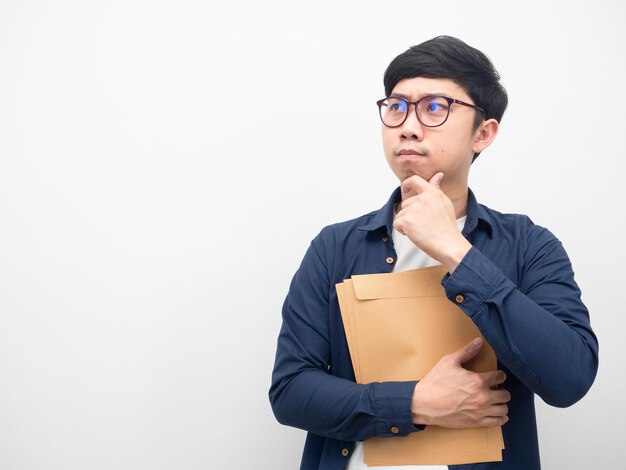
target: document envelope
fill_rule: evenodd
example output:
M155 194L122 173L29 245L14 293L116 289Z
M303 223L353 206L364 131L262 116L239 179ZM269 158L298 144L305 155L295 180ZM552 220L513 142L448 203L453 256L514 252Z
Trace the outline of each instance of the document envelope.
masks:
M357 382L364 384L374 382L420 380L444 355L458 350L481 334L469 317L447 298L440 282L447 271L441 265L429 268L387 274L355 275L336 286L341 313L352 362ZM364 461L371 466L416 465L445 465L501 461L504 445L500 426L457 429L428 426L423 430L404 437L374 438L364 441ZM479 355L463 365L469 370L483 372L497 370L496 355L485 340Z

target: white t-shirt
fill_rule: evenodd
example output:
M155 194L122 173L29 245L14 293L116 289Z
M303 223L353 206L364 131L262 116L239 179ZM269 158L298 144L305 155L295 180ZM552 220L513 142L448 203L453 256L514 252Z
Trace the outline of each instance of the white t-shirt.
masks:
M392 231L392 238L397 257L393 272L399 272L414 269L418 269L442 264L429 256L413 244L408 237L403 235L394 228ZM376 467L370 467L364 464L363 455L363 447L362 442L357 442L353 453L350 459L346 470L364 470L370 468L377 470L447 470L448 466L398 466ZM457 220L457 225L461 231L465 224L466 216Z

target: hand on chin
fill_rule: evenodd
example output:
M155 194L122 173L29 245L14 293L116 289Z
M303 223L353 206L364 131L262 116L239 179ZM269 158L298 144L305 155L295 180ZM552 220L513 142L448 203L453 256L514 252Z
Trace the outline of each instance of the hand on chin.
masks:
M411 169L405 172L401 180L401 184L407 179L412 176L416 175L429 182L434 175L441 170L419 171ZM403 195L403 199L405 199L417 195L412 189Z

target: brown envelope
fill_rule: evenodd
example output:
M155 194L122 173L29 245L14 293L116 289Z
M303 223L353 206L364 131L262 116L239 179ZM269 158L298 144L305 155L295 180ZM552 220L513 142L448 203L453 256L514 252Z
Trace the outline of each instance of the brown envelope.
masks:
M336 286L345 331L357 382L362 383L393 381L419 380L446 354L456 351L481 334L472 321L456 305L449 301L440 282L446 271L441 265L436 267L387 274L357 275ZM446 465L498 461L502 460L503 439L500 427L457 429L428 426L424 431L413 433L405 437L373 438L364 442L364 461L371 466L412 465ZM496 357L490 346L485 341L479 355L463 366L478 373L497 369Z

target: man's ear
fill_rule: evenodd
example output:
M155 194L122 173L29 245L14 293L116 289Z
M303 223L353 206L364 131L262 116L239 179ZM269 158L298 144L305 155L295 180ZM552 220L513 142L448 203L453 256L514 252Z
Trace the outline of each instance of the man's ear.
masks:
M474 154L482 152L485 149L492 143L498 133L499 129L499 125L498 121L493 118L482 122L480 126L476 129L475 134L474 143L472 149Z

